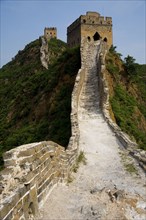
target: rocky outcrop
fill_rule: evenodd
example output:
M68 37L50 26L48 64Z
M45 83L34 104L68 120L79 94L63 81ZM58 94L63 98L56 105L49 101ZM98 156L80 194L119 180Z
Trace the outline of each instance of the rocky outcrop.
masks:
M48 48L48 43L45 37L42 36L41 38L41 42L42 44L40 50L40 55L41 53L40 58L43 68L44 66L47 70L48 68L49 59Z

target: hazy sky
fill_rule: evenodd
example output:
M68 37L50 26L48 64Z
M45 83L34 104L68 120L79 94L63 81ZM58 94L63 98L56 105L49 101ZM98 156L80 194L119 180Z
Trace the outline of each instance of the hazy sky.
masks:
M128 54L134 57L138 63L146 63L146 28L145 30L146 22L146 4L145 0L93 0L56 0L52 1L48 0L0 0L0 44L1 57L0 58L0 64L1 66L5 64L9 61L17 54L18 50L22 50L25 46L25 45L38 38L43 34L44 27L48 27L53 26L57 27L58 33L58 38L66 42L66 30L69 25L77 18L82 14L86 14L87 11L95 11L99 12L103 16L111 16L113 20L113 42L114 46L117 46L117 51L123 55L123 57L127 56Z

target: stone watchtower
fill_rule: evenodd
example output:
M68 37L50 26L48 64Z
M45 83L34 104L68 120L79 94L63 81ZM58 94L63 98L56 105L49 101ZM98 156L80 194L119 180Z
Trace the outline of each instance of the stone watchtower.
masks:
M57 38L57 28L56 27L52 27L46 28L45 26L44 32L44 36L46 40L49 40L53 38Z
M87 38L88 42L89 41L93 39L95 41L101 39L102 39L108 43L106 44L110 47L113 43L112 36L112 18L110 17L106 17L100 16L100 14L96 12L87 12L86 15L82 15L71 24L67 29L67 42L69 47L73 47L81 44L82 37L83 38Z

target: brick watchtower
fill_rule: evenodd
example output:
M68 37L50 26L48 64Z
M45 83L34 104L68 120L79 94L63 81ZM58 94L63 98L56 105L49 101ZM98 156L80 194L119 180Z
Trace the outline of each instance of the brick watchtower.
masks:
M44 38L45 36L46 40L49 40L53 38L57 38L57 28L56 27L52 27L46 28L45 26L44 33Z
M90 41L92 39L95 41L101 39L102 39L108 43L106 44L110 47L113 43L112 36L112 18L110 17L106 17L100 16L100 14L96 12L87 12L86 15L82 15L71 24L67 29L67 42L69 47L73 47L81 44L81 40L84 36L85 37Z

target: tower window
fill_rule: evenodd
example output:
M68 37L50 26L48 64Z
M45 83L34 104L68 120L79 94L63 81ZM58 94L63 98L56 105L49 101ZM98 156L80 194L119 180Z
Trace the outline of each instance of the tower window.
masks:
M93 37L94 41L100 40L101 37L100 36L98 32L96 32Z
M107 38L105 36L104 41L107 42Z

